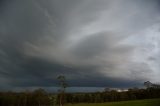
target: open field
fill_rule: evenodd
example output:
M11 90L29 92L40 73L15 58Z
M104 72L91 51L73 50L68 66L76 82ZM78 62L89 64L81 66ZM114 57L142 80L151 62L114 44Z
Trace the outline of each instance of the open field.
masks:
M160 106L160 99L148 99L146 100L142 100L128 101L116 102L102 103L88 103L74 104L69 104L65 106Z

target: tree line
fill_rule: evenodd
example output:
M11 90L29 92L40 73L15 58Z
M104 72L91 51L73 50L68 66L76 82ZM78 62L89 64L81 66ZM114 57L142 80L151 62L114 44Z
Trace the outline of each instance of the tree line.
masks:
M74 93L66 94L66 103L99 103L110 102L121 101L136 100L145 99L160 98L160 89L155 88L151 88L143 89L134 88L132 89L127 90L129 91L122 92L118 92L115 90L101 92L89 93Z
M12 92L0 92L0 106L55 106L64 105L66 103L101 103L106 102L121 101L134 100L145 99L160 98L160 88L148 87L150 88L145 89L141 89L135 88L127 90L129 91L122 92L118 92L115 90L109 90L111 91L106 90L101 92L87 93L66 93L63 91L59 93L55 94L51 93L47 93L46 91L42 89L38 89L34 91L18 92L20 93ZM62 103L62 96L63 94L63 105ZM61 100L61 104L60 105L60 100Z

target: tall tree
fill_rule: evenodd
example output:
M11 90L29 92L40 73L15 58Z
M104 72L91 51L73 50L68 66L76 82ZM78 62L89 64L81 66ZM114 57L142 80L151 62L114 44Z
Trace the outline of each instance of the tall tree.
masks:
M60 89L59 90L60 93L59 98L59 102L60 106L64 106L64 102L65 92L66 87L67 89L68 84L67 84L65 76L61 75L56 78L59 80Z
M153 84L149 81L145 81L147 82L144 82L144 86L146 86L148 88L152 87Z

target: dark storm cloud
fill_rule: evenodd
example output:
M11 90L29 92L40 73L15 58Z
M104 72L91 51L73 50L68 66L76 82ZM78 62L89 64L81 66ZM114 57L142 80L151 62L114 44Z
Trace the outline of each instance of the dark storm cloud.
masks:
M131 0L100 0L102 1L94 0L45 0L47 1L39 0L29 0L25 1L19 0L1 2L0 3L1 12L0 17L0 84L1 89L17 87L32 87L36 86L45 87L57 86L56 77L61 74L66 76L70 85L73 86L97 86L126 87L140 85L145 80L149 80L158 81L159 70L158 63L160 59L157 58L159 53L159 42L158 31L159 26L158 22L160 21L159 16L159 1L155 0L150 1L140 0L135 1ZM148 54L144 54L143 50L151 50ZM158 33L153 35L152 33Z
M97 33L96 35L92 35L92 37L85 38L85 39L78 43L73 49L75 51L73 51L75 55L80 56L80 58L91 58L93 56L100 55L98 54L103 52L103 50L105 50L107 48L105 44L106 43L110 44L107 42L106 41L106 37L107 33Z

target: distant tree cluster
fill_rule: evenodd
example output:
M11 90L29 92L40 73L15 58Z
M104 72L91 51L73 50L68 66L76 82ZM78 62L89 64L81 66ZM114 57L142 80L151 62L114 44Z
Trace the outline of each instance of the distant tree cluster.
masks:
M56 106L60 105L58 106L63 106L66 100L65 99L65 90L68 85L67 85L66 81L65 76L61 75L62 76L58 76L57 79L59 82L60 89L59 89L57 94L54 94L48 93L43 89L38 89L32 92L30 91L22 92L18 93L14 92L0 92L0 106Z
M48 94L42 89L38 89L33 92L29 92L29 91L19 93L11 92L0 92L0 106L50 106L51 102L50 101L49 94Z
M132 88L127 91L123 92L118 92L115 90L110 90L106 89L102 92L86 93L65 93L65 89L67 85L64 77L59 77L60 82L61 86L60 92L56 94L53 94L45 92L46 91L42 89L38 89L32 92L30 91L23 92L19 93L11 92L0 92L0 106L63 106L65 102L66 103L101 103L106 102L121 101L134 100L145 99L160 98L160 88L156 86L145 86L148 88L144 89ZM146 84L145 82L144 84Z
M91 93L76 93L66 94L66 99L67 103L101 103L106 102L121 101L134 100L145 99L160 98L160 89L153 88L141 89L133 88L135 89L129 89L128 91L122 92L118 92L115 90L101 92Z
M160 90L160 85L158 84L154 84L149 81L145 81L147 82L144 82L144 86L146 86L148 88L159 88Z
M160 98L160 89L154 88L149 88L145 89L129 89L128 91L124 92L118 92L114 90L101 92L89 93L66 93L64 98L63 96L63 102L68 103L99 103L115 101L121 101L132 100L143 99ZM61 105L63 104L59 104L59 101L62 95L63 94L50 94L46 92L42 89L38 89L33 92L23 92L19 93L9 92L1 92L0 95L0 106L56 106Z

